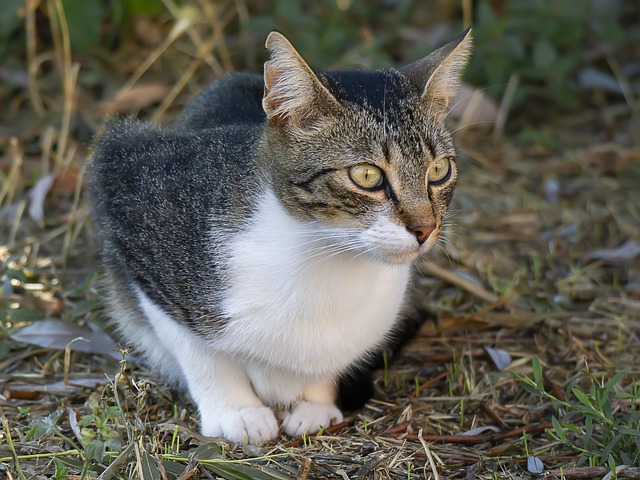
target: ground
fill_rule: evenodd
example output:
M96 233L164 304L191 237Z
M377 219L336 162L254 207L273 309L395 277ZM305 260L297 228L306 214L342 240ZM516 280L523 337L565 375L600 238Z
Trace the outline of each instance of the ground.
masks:
M506 132L486 125L455 125L461 177L452 209L456 212L444 247L417 265L415 301L436 314L398 356L376 373L375 396L364 408L346 415L344 422L314 436L286 438L260 446L246 446L200 437L195 409L185 395L168 389L133 358L114 353L99 288L100 272L82 181L90 137L107 114L141 111L144 117L166 121L177 108L170 102L190 92L171 91L166 82L135 83L143 72L128 51L118 61L132 64L117 71L131 81L99 103L91 88L77 88L78 67L62 54L57 69L42 71L36 91L8 98L0 139L0 258L2 273L0 368L2 428L0 435L0 475L9 478L216 478L239 479L302 478L316 479L457 478L601 478L614 467L622 478L640 478L640 423L638 381L640 377L640 155L637 104L615 97L597 106L587 104L578 112L524 118L513 112ZM150 49L156 56L170 65L172 52ZM60 89L48 88L49 76L60 75ZM204 53L200 60L215 73L216 67Z

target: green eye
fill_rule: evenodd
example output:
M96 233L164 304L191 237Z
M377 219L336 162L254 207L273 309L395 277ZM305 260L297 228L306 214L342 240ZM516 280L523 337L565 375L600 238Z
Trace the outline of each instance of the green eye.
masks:
M349 175L352 181L358 186L364 189L375 189L383 185L384 177L382 170L375 166L367 164L357 164L349 168Z
M429 166L427 174L427 182L432 185L437 185L445 182L449 178L451 170L451 163L449 158L441 158Z

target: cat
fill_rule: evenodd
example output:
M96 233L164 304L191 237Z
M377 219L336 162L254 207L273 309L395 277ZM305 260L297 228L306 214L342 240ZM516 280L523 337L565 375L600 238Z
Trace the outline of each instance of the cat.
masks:
M94 142L87 175L89 197L104 266L108 310L119 332L168 382L186 389L199 409L201 433L238 442L259 443L276 438L281 430L292 436L316 432L344 419L336 403L337 383L384 345L399 320L409 286L412 262L437 243L458 177L455 151L444 119L472 47L469 28L459 38L404 68L369 71L314 72L282 34L273 31L265 42L271 58L264 65L264 76L231 74L213 82L187 106L175 126L165 128L132 119L111 120ZM285 408L279 423L273 407Z

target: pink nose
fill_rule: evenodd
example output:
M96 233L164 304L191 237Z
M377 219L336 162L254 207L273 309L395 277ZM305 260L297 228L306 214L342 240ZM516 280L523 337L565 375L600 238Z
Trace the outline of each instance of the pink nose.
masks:
M429 237L435 228L435 226L412 226L406 228L413 234L414 234L419 244L422 245Z

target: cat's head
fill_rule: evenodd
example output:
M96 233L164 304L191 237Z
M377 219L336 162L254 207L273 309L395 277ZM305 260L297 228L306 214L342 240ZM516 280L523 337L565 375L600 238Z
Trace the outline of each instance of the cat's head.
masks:
M468 29L460 37L423 58L403 68L374 71L314 72L282 34L270 33L266 43L271 55L265 66L263 107L267 117L264 139L272 186L281 203L290 214L326 232L331 241L391 263L409 262L433 246L441 234L447 209L459 175L451 135L445 124L450 101L454 96L471 49L471 35Z

